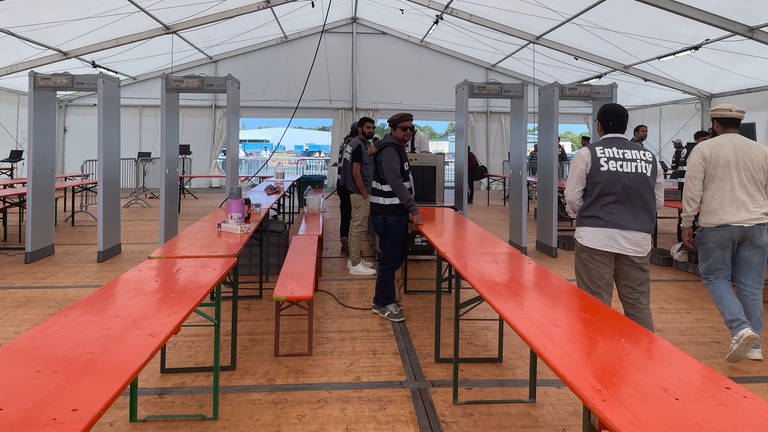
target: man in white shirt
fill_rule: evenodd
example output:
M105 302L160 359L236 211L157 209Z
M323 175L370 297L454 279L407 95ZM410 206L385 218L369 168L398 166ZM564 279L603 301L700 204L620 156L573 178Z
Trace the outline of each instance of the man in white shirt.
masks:
M664 195L663 173L654 155L639 143L627 140L623 135L627 130L628 112L622 105L611 103L601 107L597 115L597 131L601 139L579 150L572 159L565 191L567 211L576 221L575 273L578 286L606 304L611 305L614 282L626 316L649 330L654 330L650 306L649 256L657 209L663 207Z
M698 144L688 158L683 192L682 239L686 246L697 249L702 280L731 334L731 345L725 359L731 363L744 359L763 360L760 339L764 324L763 292L766 262L768 258L768 234L765 227L768 222L768 148L739 134L740 126L746 111L731 104L719 104L710 110L715 137ZM697 214L699 227L694 242L692 224ZM732 282L737 287L734 293Z

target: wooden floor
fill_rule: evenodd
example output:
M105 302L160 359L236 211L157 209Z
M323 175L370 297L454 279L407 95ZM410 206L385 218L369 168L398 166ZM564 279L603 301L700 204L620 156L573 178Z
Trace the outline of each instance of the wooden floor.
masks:
M403 300L407 322L396 326L369 311L375 278L350 276L345 269L346 258L340 256L338 237L338 201L335 196L327 200L322 276L315 302L315 340L313 357L273 358L274 308L269 291L266 299L241 301L237 371L223 372L220 421L177 420L134 424L128 423L128 397L121 396L93 429L99 431L422 431L581 431L581 403L548 368L540 364L538 401L534 404L454 406L451 402L451 366L433 362L434 301L432 295L406 295ZM122 209L122 253L104 263L96 264L96 223L81 215L75 228L61 221L56 229L56 255L31 264L23 265L23 250L0 250L0 345L6 342L142 261L157 246L160 201L148 200L152 207ZM695 276L667 267L652 266L652 307L658 335L761 396L768 399L768 362L725 363L724 358L730 338L704 287ZM140 400L140 415L209 409L210 373L159 375L159 360L154 358L139 379L145 395ZM512 331L506 328L503 364L462 365L462 380L468 380L462 394L468 397L524 396L528 366L528 350ZM185 329L169 343L169 365L208 362L210 356L207 331ZM490 206L485 205L485 191L479 192L468 216L502 238L507 239L507 208L502 205L500 192L492 192ZM463 325L463 354L492 354L496 345L495 325L480 322ZM182 229L218 205L224 195L219 189L200 190L199 200L184 198L180 221ZM557 260L535 252L535 219L529 218L529 248L531 256L568 280L574 279L572 252L560 250ZM434 261L412 261L409 270L409 289L433 288ZM283 331L287 349L304 344L302 323L287 323ZM669 247L675 238L673 221L662 221L660 245ZM16 216L11 215L9 245L18 245ZM444 323L443 352L450 353L450 330L447 317ZM487 309L477 312L490 318L493 314Z

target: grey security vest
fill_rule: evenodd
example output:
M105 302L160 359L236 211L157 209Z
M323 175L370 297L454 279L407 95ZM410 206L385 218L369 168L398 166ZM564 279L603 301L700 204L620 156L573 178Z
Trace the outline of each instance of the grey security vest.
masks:
M362 153L361 172L363 183L370 193L373 174L373 167L371 159L367 151L367 144L360 137L356 137L347 144L343 155L342 174L342 182L351 193L362 195L362 193L357 186L352 175L352 166L351 155L358 146L362 146Z
M587 175L586 185L583 194L583 203L576 220L577 227L598 227L652 233L656 220L656 212L655 184L658 170L656 158L651 151L644 149L642 144L618 137L610 137L590 145L591 165Z
M408 158L404 148L390 136L387 136L377 143L377 156L374 157L374 168L370 202L371 202L371 213L403 214L407 214L407 209L395 193L391 186L386 181L381 172L381 164L376 161L386 150L388 153L390 148L396 150L399 161L400 175L404 182L404 185L412 196L414 192L412 178L409 167Z

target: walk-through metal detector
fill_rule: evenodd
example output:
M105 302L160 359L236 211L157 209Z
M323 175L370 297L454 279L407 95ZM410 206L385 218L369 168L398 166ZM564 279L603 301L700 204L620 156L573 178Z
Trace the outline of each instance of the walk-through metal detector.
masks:
M29 75L28 132L27 209L25 263L29 263L54 254L55 174L57 114L57 91L78 91L97 92L98 149L97 153L99 162L97 176L99 194L97 220L98 242L97 261L101 262L121 253L120 218L120 177L116 173L120 173L120 79L104 74L74 75L66 73L56 74L42 74L31 71Z
M510 155L509 173L503 173L509 176L509 243L526 254L527 204L527 187L526 178L527 172L525 164L527 132L527 85L523 83L475 82L465 80L456 85L456 103L455 107L456 123L455 158L455 207L467 215L468 163L468 123L469 99L510 99L510 140L507 147Z
M179 168L179 93L227 94L226 111L227 117L225 142L227 147L226 160L226 196L229 196L230 188L238 185L239 175L239 144L240 82L230 74L225 77L213 77L197 75L173 76L164 73L160 81L164 83L161 101L161 163L163 168L160 185L161 210L160 221L160 244L164 244L178 233Z
M561 100L591 101L593 119L604 104L615 102L617 95L617 87L615 83L607 85L591 85L587 84L565 85L554 83L540 87L539 94L538 154L537 163L537 232L536 249L552 257L557 257L557 231L558 179L559 111ZM592 142L596 142L599 138L596 131L593 127Z

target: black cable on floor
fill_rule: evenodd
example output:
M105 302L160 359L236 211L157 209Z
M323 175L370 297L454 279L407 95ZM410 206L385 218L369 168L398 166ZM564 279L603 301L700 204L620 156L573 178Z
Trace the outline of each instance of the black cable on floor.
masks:
M366 311L370 311L371 307L370 306L366 307L361 307L351 306L344 303L339 300L336 296L336 295L328 291L321 289L316 290L320 292L330 295L338 304L345 308L356 310Z

